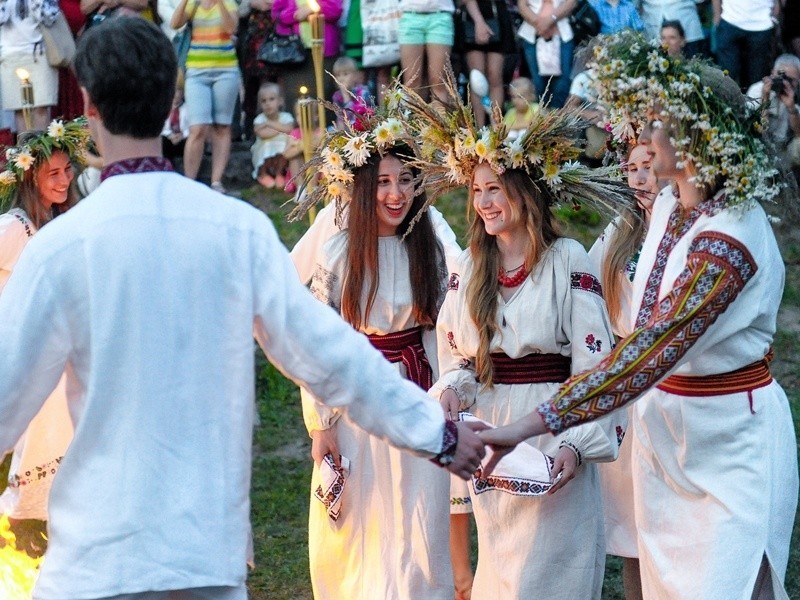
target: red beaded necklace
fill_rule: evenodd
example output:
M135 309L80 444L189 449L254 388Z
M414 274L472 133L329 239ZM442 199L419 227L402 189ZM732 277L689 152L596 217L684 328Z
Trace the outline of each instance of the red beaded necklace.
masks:
M513 288L519 286L527 277L529 273L524 264L512 271L517 271L514 275L510 277L506 275L506 272L501 266L498 275L498 282L502 287Z

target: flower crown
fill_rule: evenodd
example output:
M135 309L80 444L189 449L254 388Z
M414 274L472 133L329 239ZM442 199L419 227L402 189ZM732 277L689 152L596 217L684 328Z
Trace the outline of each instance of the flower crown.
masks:
M331 201L336 202L336 220L340 221L342 212L351 199L355 170L366 164L370 157L376 154L382 156L397 145L413 146L413 140L400 112L401 96L395 88L388 90L381 106L376 109L368 109L356 114L326 101L322 101L323 105L340 116L344 127L327 133L310 160L306 162L300 175L302 183L300 196L302 200L289 215L289 220L298 220L313 206L322 201L326 204Z
M411 116L410 122L418 145L417 159L410 164L423 172L423 179L432 199L454 187L470 185L475 167L486 162L498 176L511 168L526 171L549 203L567 203L575 207L587 202L605 214L616 214L621 206L627 203L631 192L623 180L618 166L590 168L578 162L582 149L581 134L586 125L578 110L542 110L536 113L528 127L513 140L507 137L508 132L498 105L492 108L492 120L499 125L477 127L471 103L464 104L457 90L452 70L447 69L444 77L447 96L443 101L444 110L428 103L414 91L401 86L404 94L403 105Z
M774 181L779 174L770 152L761 137L762 127L758 110L748 106L737 85L717 69L700 60L668 56L664 48L637 32L625 31L601 39L594 49L594 62L589 65L595 75L594 85L598 93L598 101L608 112L610 131L617 140L624 143L635 140L650 111L655 108L670 121L672 135L670 141L676 149L679 169L691 163L696 173L692 179L697 186L706 186L712 189L722 182L726 206L745 209L760 201L772 201L782 190Z
M82 116L71 121L53 120L45 131L17 146L8 147L5 152L5 167L0 173L0 208L3 212L8 209L8 205L14 197L18 186L24 179L26 172L49 159L55 149L68 153L69 160L84 164L85 160L84 154L90 137L86 119Z

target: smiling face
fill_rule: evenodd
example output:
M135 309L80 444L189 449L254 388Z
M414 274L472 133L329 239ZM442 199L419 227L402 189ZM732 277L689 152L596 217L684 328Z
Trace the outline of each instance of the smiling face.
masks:
M74 177L72 167L67 153L59 151L54 151L49 160L43 163L36 173L35 182L42 205L48 209L54 204L62 204L67 201L70 185Z
M473 175L472 188L472 201L477 215L482 219L487 235L511 238L520 233L524 233L524 227L519 208L511 203L504 188L496 175L489 165L482 163L476 167Z
M627 163L627 179L629 187L636 190L635 195L639 205L648 216L651 211L654 200L659 190L654 170L652 168L651 156L647 148L641 144L633 147L629 155Z
M380 162L377 183L376 211L378 223L378 235L382 237L397 235L397 230L408 214L414 197L414 177L410 169L403 164L399 158L387 154Z

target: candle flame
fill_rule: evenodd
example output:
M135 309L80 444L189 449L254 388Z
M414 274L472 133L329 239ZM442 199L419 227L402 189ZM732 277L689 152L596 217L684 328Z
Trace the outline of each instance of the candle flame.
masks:
M320 11L320 6L316 0L308 0L307 3L310 9L315 13L319 13Z
M23 68L18 68L15 72L18 78L24 82L29 80L30 78L30 72Z
M22 551L16 549L16 540L14 535L11 531L7 515L3 514L0 518L0 597L4 598L24 600L31 598L34 585L38 576L39 568L42 558L32 558Z

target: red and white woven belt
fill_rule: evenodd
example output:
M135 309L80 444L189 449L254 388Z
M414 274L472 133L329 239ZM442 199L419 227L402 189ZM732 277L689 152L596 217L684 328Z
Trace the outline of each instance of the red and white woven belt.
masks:
M372 345L391 363L401 363L406 367L406 377L426 391L432 386L433 382L432 370L422 343L422 327L418 327L384 335L373 334L367 336Z
M512 359L504 353L494 353L490 355L493 368L493 384L521 384L554 382L561 383L571 376L571 358L558 354L530 354L517 359Z

